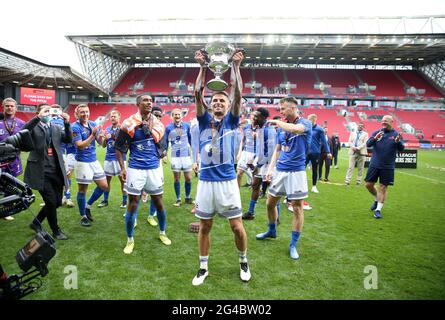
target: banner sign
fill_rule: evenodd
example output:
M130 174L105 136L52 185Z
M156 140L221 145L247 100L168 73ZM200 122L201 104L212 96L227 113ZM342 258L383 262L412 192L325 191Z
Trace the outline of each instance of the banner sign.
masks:
M411 149L405 149L405 150L401 152L397 152L395 162L395 167L398 168L412 168L416 169L417 167L417 150ZM368 154L366 158L365 165L365 167L369 167L370 160L372 155L372 149L368 149Z
M55 103L55 90L51 90L35 88L21 87L20 90L20 103L24 105L37 105L45 103L50 105Z

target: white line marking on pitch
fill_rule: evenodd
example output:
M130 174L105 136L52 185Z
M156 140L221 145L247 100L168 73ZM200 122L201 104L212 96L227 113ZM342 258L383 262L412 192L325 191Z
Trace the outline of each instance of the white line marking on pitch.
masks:
M426 163L425 164L426 168L431 169L433 169L441 171L445 171L445 167L443 167L431 166L430 164Z
M411 176L426 180L441 184L445 184L445 182L421 176L410 173L405 172L401 171L398 171L396 170L397 173L405 174Z

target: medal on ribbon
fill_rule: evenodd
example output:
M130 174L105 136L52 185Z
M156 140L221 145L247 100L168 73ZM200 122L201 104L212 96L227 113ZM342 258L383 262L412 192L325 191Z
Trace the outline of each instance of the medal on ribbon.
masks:
M215 126L214 119L212 119L210 124L212 133L212 138L210 146L210 151L212 154L216 154L220 152L219 147L219 137L218 139L220 129L222 125L223 121L221 120L216 127L215 129Z
M11 126L10 128L7 120L8 119L4 119L4 122L5 128L8 132L10 136L13 135L13 134L16 124L15 118L12 118L11 122Z

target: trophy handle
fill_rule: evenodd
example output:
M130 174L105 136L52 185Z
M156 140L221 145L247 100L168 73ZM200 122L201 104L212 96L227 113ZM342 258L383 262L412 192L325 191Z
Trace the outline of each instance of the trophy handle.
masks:
M232 56L229 60L230 61L227 61L231 63L232 61L233 55L237 54L235 53L241 52L244 56L245 54L245 50L242 48L235 48L235 50Z
M203 49L198 50L204 55L206 63L207 65L210 61L210 59L207 51L203 48Z
M241 48L236 48L235 50L235 54L236 53L240 52L244 54L242 55L245 55L245 49Z

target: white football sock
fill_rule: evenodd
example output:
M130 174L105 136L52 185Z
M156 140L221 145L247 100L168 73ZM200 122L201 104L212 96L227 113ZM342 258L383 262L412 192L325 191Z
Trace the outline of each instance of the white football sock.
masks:
M204 269L207 270L208 268L208 260L209 256L199 256L200 264L200 269Z
M380 210L379 211L382 209L383 205L383 203L379 202L378 201L376 210Z

